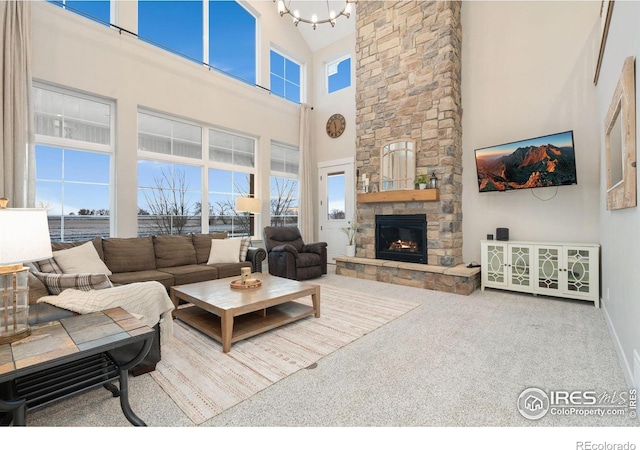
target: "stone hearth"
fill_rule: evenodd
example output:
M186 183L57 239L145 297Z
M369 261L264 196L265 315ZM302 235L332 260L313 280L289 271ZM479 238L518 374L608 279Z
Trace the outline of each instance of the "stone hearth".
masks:
M377 281L459 294L468 295L480 287L480 268L468 268L463 264L453 267L434 266L421 264L353 257L344 257L340 256L333 258L336 262L336 274Z

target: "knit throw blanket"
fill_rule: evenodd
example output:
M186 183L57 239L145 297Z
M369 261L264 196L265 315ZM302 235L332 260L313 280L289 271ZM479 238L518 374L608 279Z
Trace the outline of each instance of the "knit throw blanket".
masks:
M160 321L161 343L165 343L173 334L173 324L171 313L174 307L163 285L155 281L149 281L123 285L105 289L84 291L73 289L66 289L58 295L41 297L37 302L44 302L62 308L82 314L94 312L116 307L121 307L146 325L153 328Z

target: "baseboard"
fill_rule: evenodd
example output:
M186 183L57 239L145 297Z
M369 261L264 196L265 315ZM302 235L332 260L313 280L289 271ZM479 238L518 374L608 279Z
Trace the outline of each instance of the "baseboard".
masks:
M601 300L600 304L604 315L606 324L612 338L615 350L621 365L625 381L629 389L636 389L634 382L633 367L627 359L623 350L622 346L607 310L607 303Z

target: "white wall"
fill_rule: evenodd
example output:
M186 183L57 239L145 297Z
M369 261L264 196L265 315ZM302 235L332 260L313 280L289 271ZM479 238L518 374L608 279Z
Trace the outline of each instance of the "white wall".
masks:
M135 236L137 232L137 186L136 182L137 122L137 108L143 107L180 116L206 124L252 135L258 138L259 167L266 169L257 176L257 195L267 200L269 193L269 147L271 139L297 146L299 107L291 102L272 96L268 92L206 69L194 63L106 27L47 3L34 1L32 34L33 44L33 74L35 79L115 100L117 105L116 196L117 225L115 234L122 237ZM273 43L307 65L308 73L313 72L311 51L294 28L281 26L281 20L272 2L253 2L252 6L260 16L260 40L259 57L263 62L258 78L258 84L269 88L269 44ZM136 24L137 9L124 1L120 13L126 15L118 20L120 24ZM267 216L269 208L265 200L262 216Z
M640 211L639 207L607 212L605 203L606 169L603 149L601 153L601 163L600 182L603 187L599 194L602 253L602 289L603 307L613 335L614 340L628 384L639 388L640 373L634 373L634 352L640 352L640 327L637 322L640 315L640 277L637 262L640 257ZM626 57L635 55L636 61L636 133L640 133L640 116L638 108L640 104L640 92L638 80L638 61L640 57L640 30L637 25L640 18L640 2L615 2L601 72L597 86L599 143L604 150L604 121ZM636 135L636 146L639 139Z
M355 33L346 38L315 52L313 56L314 65L317 75L316 83L313 88L313 129L312 138L315 144L317 162L321 162L351 157L355 157L356 129L356 90L355 85L356 81L355 72L356 63L355 42L356 38ZM324 75L324 67L326 63L346 54L351 55L351 86L329 94L327 92L326 79ZM341 113L346 119L346 127L344 133L338 138L330 138L326 132L326 121L335 113Z
M600 151L599 127L596 92L592 82L595 60L594 37L601 2L547 2L487 2L465 1L462 7L462 28L463 180L463 258L465 262L480 261L480 241L500 227L510 228L510 240L598 242ZM478 193L474 149L560 132L574 130L578 185L555 188L542 188L506 192Z

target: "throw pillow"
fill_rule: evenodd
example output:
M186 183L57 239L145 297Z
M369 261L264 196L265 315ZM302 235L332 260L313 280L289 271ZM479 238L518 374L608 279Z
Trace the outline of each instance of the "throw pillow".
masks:
M50 295L57 295L66 289L75 289L84 291L104 289L114 287L105 273L86 273L64 274L55 274L38 272L34 272L35 277L39 279L46 287Z
M214 232L216 233L204 234L191 234L193 243L196 253L196 258L197 264L202 264L207 262L210 253L211 247L211 239L225 239L229 236L227 232Z
M109 275L113 274L101 259L92 242L87 243L67 249L53 252L54 260L60 267L65 274L92 273L100 273Z
M251 237L242 237L241 240L239 257L239 261L241 262L246 261L246 258L251 241Z
M240 251L241 239L233 238L235 239L212 239L209 258L206 264L227 263L238 263Z
M37 262L37 266L40 272L49 273L62 274L63 271L56 262L54 258L48 258L50 259L42 260Z

